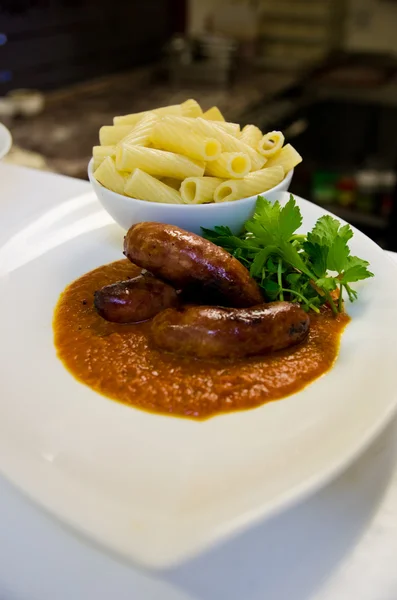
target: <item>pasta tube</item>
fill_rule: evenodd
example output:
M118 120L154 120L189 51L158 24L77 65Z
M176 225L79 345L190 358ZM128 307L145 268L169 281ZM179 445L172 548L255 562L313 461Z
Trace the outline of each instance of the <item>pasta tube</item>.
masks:
M147 113L139 122L118 144L125 143L138 145L145 146L149 145L153 128L159 120L159 116L153 113Z
M209 121L210 125L211 123L217 126L226 132L235 137L239 137L240 135L240 125L236 123L229 122L223 121L215 121L207 119ZM196 119L191 119L191 121L196 121ZM196 125L197 128L197 122L195 125Z
M180 190L183 202L189 204L200 204L209 202L213 202L214 193L216 188L223 182L223 180L215 177L190 177L185 179L182 183Z
M242 178L250 172L251 168L251 161L248 155L240 152L223 152L217 160L208 162L206 166L205 174L225 179L236 178Z
M180 105L181 110L181 114L184 116L191 117L197 117L202 116L203 112L199 104L193 99L188 99Z
M94 171L94 176L103 186L112 191L120 194L124 194L124 187L126 178L126 174L119 172L116 168L115 162L113 158L108 155L102 162L98 168Z
M135 125L145 116L150 113L153 113L160 116L169 115L173 114L176 115L182 115L181 105L173 105L157 108L150 111L146 111L135 113L130 114L122 116L118 116L114 117L113 121L114 125Z
M213 137L219 140L224 152L241 152L247 154L251 160L251 169L254 170L260 169L265 164L266 160L253 149L242 141L231 135L227 132L216 122L210 122L203 119L200 118L196 119L197 124L195 126L198 130L205 131L210 135L209 131L213 131Z
M301 162L302 162L302 158L298 152L290 144L286 144L280 151L280 152L273 157L270 157L268 161L267 166L275 166L279 165L283 167L285 173L287 173Z
M191 176L197 176L199 177L204 175L204 162L199 162L182 155L166 151L134 145L122 144L116 150L116 165L119 170L132 171L137 168L144 170L145 172L158 177L171 177L179 179L184 179Z
M257 149L259 142L263 139L263 135L260 129L254 125L246 125L241 132L240 139L245 143L252 147L252 148Z
M93 146L93 170L95 171L106 157L115 155L116 147L114 146Z
M280 166L273 166L250 173L241 180L231 180L223 182L215 191L214 196L215 202L221 202L232 201L253 196L265 192L280 183L284 178L284 169Z
M273 156L280 151L283 145L284 141L284 135L279 131L273 131L264 135L262 139L258 144L257 149L263 156L268 157Z
M209 109L203 113L202 117L207 120L218 121L225 122L225 119L218 107L214 106Z
M185 127L193 127L204 135L209 135L211 125L215 125L227 133L236 137L240 137L240 125L237 123L228 123L225 121L208 121L209 126L206 130L202 124L200 128L200 123L198 120L191 117L180 117L173 115L167 115L167 119L162 118L162 121L174 121L182 125L182 122Z
M223 129L221 123L206 120L201 118L191 119L184 117L164 117L161 121L178 123L188 125L190 130L202 135L217 139L221 144L223 152L242 152L249 155L251 162L251 166L252 170L256 170L262 167L267 160L252 148Z
M107 146L115 145L132 131L132 125L124 125L122 126L103 126L100 128L99 135L100 145Z
M240 135L240 125L236 123L227 122L219 121L213 121L217 126L231 135L235 137L239 137Z
M217 159L221 153L221 145L219 141L213 138L206 137L188 129L186 125L175 122L171 119L163 119L153 126L151 137L151 142L157 148L185 155L196 160L212 161Z
M138 168L126 179L124 190L125 194L129 196L137 199L163 203L179 204L183 203L179 192L162 182L141 170Z

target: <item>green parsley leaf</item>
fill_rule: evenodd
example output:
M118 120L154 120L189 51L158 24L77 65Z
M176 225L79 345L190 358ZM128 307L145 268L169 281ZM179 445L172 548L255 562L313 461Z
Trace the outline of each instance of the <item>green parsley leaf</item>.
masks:
M286 280L292 289L300 287L299 284L300 280L302 279L302 275L299 273L291 273L286 276Z
M319 279L315 281L315 283L318 287L327 292L331 292L335 290L338 286L338 281L336 278L332 277L325 277Z
M340 278L340 282L343 284L351 283L366 279L374 276L366 267L362 265L357 264L349 268L344 271Z
M337 220L333 218L329 215L324 216L319 218L316 223L312 231L307 234L307 241L319 244L320 246L324 245L329 247L332 243L337 235L340 224Z
M269 272L270 273L277 273L278 269L278 265L274 263L273 259L271 257L267 260L266 267L266 268Z
M319 278L324 277L326 273L327 269L327 265L328 255L329 248L314 242L307 241L303 243L303 247L309 259L310 265L315 275Z
M222 236L233 236L233 234L231 230L228 226L215 226L214 229L215 232Z
M353 236L353 232L349 224L340 227L338 234L341 238L345 240L346 243L350 242L349 241Z
M347 293L349 300L354 301L358 294L348 284L374 276L369 270L367 261L351 255L348 243L354 233L349 225L341 225L339 221L330 215L326 215L318 219L311 232L306 235L296 233L302 223L301 211L292 195L283 208L278 201L273 203L258 195L255 213L252 218L245 223L243 234L234 236L228 226L219 226L211 230L203 228L204 237L227 250L245 265L264 291L268 299L277 300L289 299L300 302L305 310L317 310L327 301L335 313L343 309L343 289ZM336 302L331 293L339 289L339 297Z
M266 280L262 286L264 289L269 299L274 299L279 295L280 291L280 287L278 283L272 280Z
M292 195L284 207L280 206L279 202L272 203L261 196L258 196L256 210L252 220L250 220L244 225L247 231L261 239L263 243L270 243L283 240L289 241L294 232L301 226L302 222L301 212Z
M255 222L259 223L263 230L263 235L269 234L273 235L277 232L278 226L278 222L280 211L280 206L279 201L272 203L262 196L258 196L255 213L251 221L248 221L248 225ZM248 229L246 223L246 228Z
M350 268L358 265L363 267L367 267L369 266L369 262L359 258L359 257L349 255L346 265L346 268Z
M304 262L303 258L296 248L291 244L287 242L280 242L280 250L285 261L298 270L306 274L309 278L315 279L314 275L311 271L308 264Z
M299 208L296 204L295 200L291 194L290 198L286 205L280 210L279 217L279 236L287 241L293 234L302 224L302 216Z
M345 239L337 234L337 236L331 243L328 252L327 265L327 269L333 271L340 273L345 269L350 251Z
M267 261L269 255L269 251L271 251L269 247L267 247L258 251L255 256L252 262L250 269L250 273L252 277L259 277Z

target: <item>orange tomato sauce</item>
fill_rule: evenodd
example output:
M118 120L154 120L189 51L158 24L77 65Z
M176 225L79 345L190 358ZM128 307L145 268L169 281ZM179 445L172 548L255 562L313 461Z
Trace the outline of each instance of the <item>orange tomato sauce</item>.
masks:
M150 344L149 335L150 321L127 325L107 322L98 315L93 304L93 293L105 285L137 275L141 271L125 259L102 267L84 275L69 285L62 294L55 309L54 322L54 340L59 358L75 378L105 396L143 410L164 414L195 419L204 419L222 413L253 408L270 401L278 400L300 390L330 369L337 357L341 333L350 319L345 313L334 317L330 310L325 309L319 315L312 313L309 337L300 345L272 354L236 360L215 359L203 360L182 357L160 351Z

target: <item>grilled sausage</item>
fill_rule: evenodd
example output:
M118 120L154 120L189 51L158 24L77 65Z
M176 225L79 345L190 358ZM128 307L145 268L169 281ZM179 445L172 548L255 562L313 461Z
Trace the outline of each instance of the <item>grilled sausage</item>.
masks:
M259 304L264 301L258 286L245 267L225 250L195 234L189 233L175 226L152 222L144 222L135 225L128 231L124 241L124 254L135 264L150 271L156 276L169 282L177 288L186 290L191 294L206 298L206 303L213 303L237 307L247 307Z
M147 320L166 308L178 305L178 298L175 289L169 285L157 279L147 272L128 280L105 286L94 294L94 305L99 314L105 319L112 322L121 323L129 323Z
M282 349L301 342L308 334L310 321L308 316L296 303L280 302L274 302L245 309L236 309L220 307L201 306L182 307L178 309L170 308L157 315L151 323L151 337L154 344L161 349L181 355L193 356L199 358L235 358L260 354Z

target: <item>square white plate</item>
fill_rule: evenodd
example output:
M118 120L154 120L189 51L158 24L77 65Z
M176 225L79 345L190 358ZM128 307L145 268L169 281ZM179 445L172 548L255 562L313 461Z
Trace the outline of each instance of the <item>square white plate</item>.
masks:
M51 316L60 293L73 279L102 264L121 257L123 231L113 224L92 193L57 204L49 198L36 214L28 199L13 210L30 214L29 223L15 232L15 214L3 213L0 225L0 313L2 317L0 344L0 471L47 510L105 547L139 563L153 567L165 567L185 559L294 502L323 485L355 458L390 419L396 404L394 372L397 361L397 287L396 268L379 247L357 231L351 243L353 253L369 260L376 278L360 285L359 302L347 308L353 319L344 333L339 358L331 372L297 394L254 410L219 416L203 422L153 415L113 402L77 382L58 361L53 344ZM324 211L298 197L306 228L310 228Z

